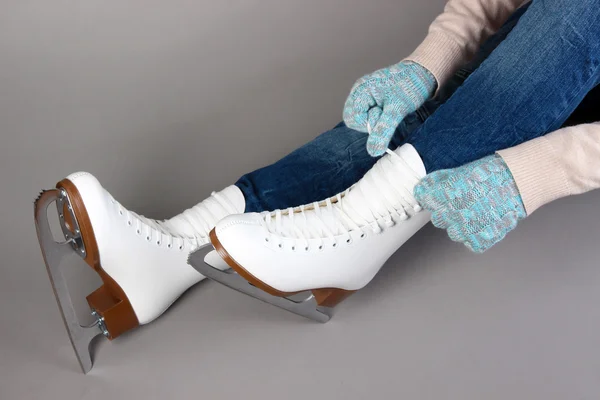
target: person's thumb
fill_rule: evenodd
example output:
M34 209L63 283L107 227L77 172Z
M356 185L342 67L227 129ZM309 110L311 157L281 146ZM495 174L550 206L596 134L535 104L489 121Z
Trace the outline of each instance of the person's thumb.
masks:
M371 156L375 157L383 155L385 151L388 147L397 127L403 118L397 107L391 105L384 108L375 125L368 124L373 128L369 133L369 137L367 143L367 151Z

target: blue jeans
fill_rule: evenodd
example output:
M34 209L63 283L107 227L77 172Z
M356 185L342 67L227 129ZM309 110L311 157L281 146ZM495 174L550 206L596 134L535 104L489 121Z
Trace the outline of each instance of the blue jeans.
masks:
M506 148L514 146L567 125L598 118L600 87L594 89L600 82L600 0L535 0L514 13L499 31L488 39L471 62L459 70L438 94L400 124L390 145L392 149L410 142L422 157L427 172L456 167ZM291 207L331 197L356 183L378 160L369 156L366 150L367 134L350 129L342 123L271 165L245 175L236 183L246 198L246 213Z

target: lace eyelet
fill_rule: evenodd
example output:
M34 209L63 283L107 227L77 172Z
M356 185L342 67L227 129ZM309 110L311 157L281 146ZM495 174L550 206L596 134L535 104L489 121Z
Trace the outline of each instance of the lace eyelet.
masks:
M297 249L295 248L297 247L293 246L291 247L292 251L295 251Z
M350 238L346 240L347 245L348 244L351 244L352 243L352 239Z
M279 243L278 246L281 250L283 248L283 244L281 243Z
M269 238L265 237L265 242L269 242Z
M318 248L319 250L323 250L323 245L319 245Z
M136 231L136 232L138 235L142 233L141 232L138 228Z
M180 245L179 248L179 250L183 250L183 245Z
M149 237L148 235L146 238L147 241L150 241L151 239L150 235Z
M169 249L172 248L172 244L169 243L167 246Z
M132 226L132 222L130 221L127 222L128 226Z
M157 241L156 244L160 246L161 245L161 241Z
M364 239L366 236L367 235L363 232L360 236L361 239Z
M332 247L336 248L334 247L337 247L337 243L334 243L333 242Z
M123 211L121 210L119 210L119 214L122 215L123 215Z
M308 246L304 248L305 251L309 251L309 247Z

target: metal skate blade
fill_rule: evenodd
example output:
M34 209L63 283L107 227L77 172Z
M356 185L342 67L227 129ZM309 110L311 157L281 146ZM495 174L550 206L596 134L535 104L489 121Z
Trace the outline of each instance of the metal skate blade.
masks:
M51 231L48 216L48 206L54 202L58 202L64 194L58 189L53 189L41 193L34 203L34 211L36 227L39 241L52 287L66 328L72 345L84 374L90 371L93 364L89 347L93 338L103 333L102 329L103 325L100 319L91 326L83 326L79 323L67 286L66 281L61 270L61 264L66 256L72 254L74 250L71 246L72 238L62 243L56 242Z
M332 308L326 307L318 306L316 300L311 292L300 293L291 297L281 297L273 296L254 286L238 274L226 264L216 252L211 244L207 244L191 254L187 262L200 273L205 276L237 291L293 313L321 323L327 322L332 317Z

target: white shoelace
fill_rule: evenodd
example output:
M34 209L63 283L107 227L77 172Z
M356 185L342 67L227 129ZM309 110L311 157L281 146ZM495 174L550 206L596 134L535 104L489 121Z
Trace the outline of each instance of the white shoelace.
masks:
M191 236L175 233L176 229L172 226L174 221L159 221L145 217L127 209L111 197L111 199L118 209L119 214L125 218L128 226L134 228L136 233L141 236L145 236L146 240L150 242L154 241L158 245L166 244L167 248L176 248L182 251L188 244L195 248L202 242L206 241L210 230L222 216L215 215L215 213L210 211L207 205L207 201L213 201L214 204L221 208L224 215L235 213L235 207L226 197L219 193L213 192L208 199L178 215L176 218L190 225L196 236Z
M131 211L124 207L111 196L110 199L117 209L120 216L124 217L128 226L135 230L136 234L140 236L145 236L146 240L150 242L154 240L157 245L166 244L168 248L177 248L181 250L185 248L186 243L190 244L194 246L198 244L195 238L172 234L166 228L162 226L160 222L143 216Z
M388 149L387 156L382 157L360 181L344 192L324 201L289 209L265 213L261 224L273 235L301 240L308 249L308 239L321 239L319 249L323 244L323 239L328 238L336 245L335 237L340 235L349 242L351 231L363 230L361 237L365 237L364 228L370 228L375 233L381 232L380 219L387 227L395 225L394 216L401 221L409 218L408 209L418 212L422 210L412 195L412 189L420 179L401 156Z

